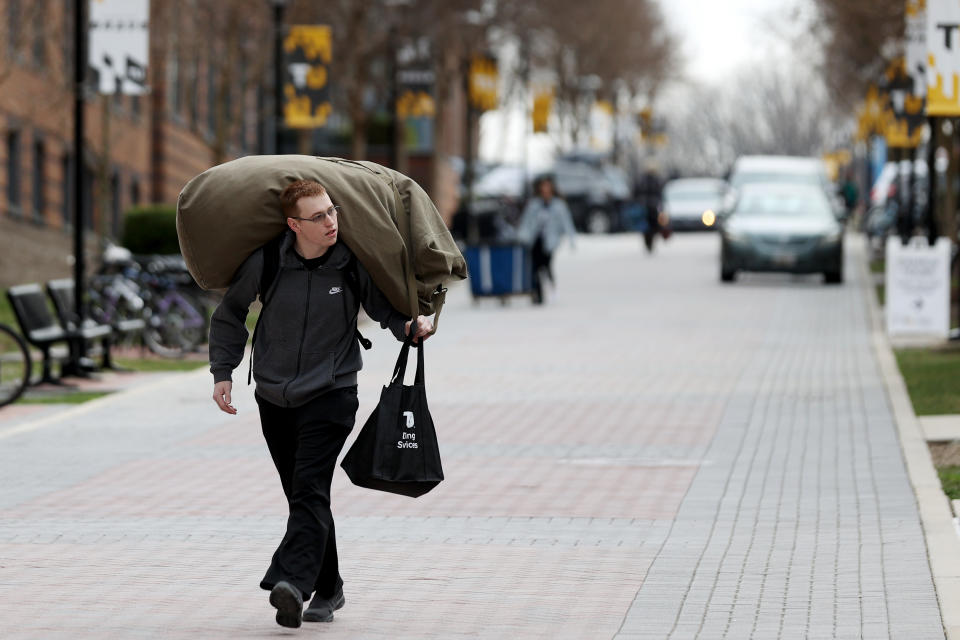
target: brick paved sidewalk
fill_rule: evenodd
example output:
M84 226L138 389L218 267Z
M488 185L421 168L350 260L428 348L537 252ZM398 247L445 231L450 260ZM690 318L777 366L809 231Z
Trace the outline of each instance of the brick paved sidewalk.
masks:
M333 495L347 604L332 624L308 625L293 633L277 627L259 580L285 524L282 494L261 437L250 389L237 382L238 417L218 413L210 399L211 378L202 370L91 403L67 418L0 432L0 638L233 638L303 634L339 638L943 638L920 522L870 342L860 271L849 267L844 287L823 287L816 278L749 276L729 287L718 284L716 236L680 234L651 257L643 254L637 237L583 238L576 253L557 256L558 290L541 309L524 300L470 304L465 287L454 289L438 334L426 344L428 395L440 434L447 481L417 501L358 489L337 473ZM396 342L378 330L361 379L361 423L368 414L396 356ZM859 245L849 246L848 261L858 257Z

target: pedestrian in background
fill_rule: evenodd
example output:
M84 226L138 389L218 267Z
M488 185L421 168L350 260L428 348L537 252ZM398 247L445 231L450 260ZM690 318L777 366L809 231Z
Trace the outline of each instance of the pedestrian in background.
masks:
M264 304L255 336L252 370L262 430L288 502L287 530L260 585L270 592L270 604L277 608L276 622L285 627L299 627L302 621L329 621L345 601L338 560L330 496L331 483L338 456L354 424L357 408L357 372L362 366L356 323L359 307L401 341L411 330L411 319L395 310L348 248L338 240L338 210L321 184L309 181L292 182L280 195L280 203L288 228L281 244L269 243L256 251L242 264L212 318L209 338L210 368L215 382L213 399L221 410L233 416L238 411L231 405L232 371L241 363L248 334L245 323L249 306L258 295ZM426 338L433 328L431 319L419 315L413 327L415 341ZM280 253L269 261L276 269L265 269L267 249ZM302 603L315 594L305 612Z
M542 286L543 272L555 286L555 278L552 271L552 260L553 254L565 237L569 235L571 247L575 246L576 230L567 204L557 192L552 176L541 176L534 182L534 191L536 195L529 200L521 216L518 228L518 236L521 241L530 245L533 271L534 302L538 304L543 303L543 291Z

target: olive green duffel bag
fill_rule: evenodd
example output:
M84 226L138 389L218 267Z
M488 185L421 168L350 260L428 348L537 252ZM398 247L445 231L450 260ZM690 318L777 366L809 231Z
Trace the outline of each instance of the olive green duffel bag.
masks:
M353 252L394 307L409 316L438 312L444 300L443 282L465 278L467 265L429 196L415 182L403 174L371 162L297 155L246 156L214 167L193 178L179 194L176 223L182 255L192 276L205 290L228 287L237 268L251 253L287 228L277 197L288 184L300 179L317 181L325 187L334 203L342 208L338 220L341 239Z

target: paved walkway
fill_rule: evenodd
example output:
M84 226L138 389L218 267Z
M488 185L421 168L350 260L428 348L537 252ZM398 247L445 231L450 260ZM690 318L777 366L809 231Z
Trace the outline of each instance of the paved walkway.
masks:
M250 389L238 384L236 418L220 414L209 399L212 382L205 372L185 374L89 404L38 424L0 427L0 638L250 638L298 634L340 638L944 638L921 527L871 343L858 245L850 244L846 285L826 288L818 279L759 274L720 286L715 235L678 235L650 258L635 237L584 238L576 252L558 256L559 292L541 309L519 299L506 307L489 300L472 306L464 286L454 290L437 335L427 343L427 378L431 409L440 432L447 481L417 501L358 489L338 472L333 489L347 605L330 625L308 625L293 633L278 628L258 582L285 524L281 491L262 440ZM370 411L397 353L392 338L378 331L361 380L361 422Z

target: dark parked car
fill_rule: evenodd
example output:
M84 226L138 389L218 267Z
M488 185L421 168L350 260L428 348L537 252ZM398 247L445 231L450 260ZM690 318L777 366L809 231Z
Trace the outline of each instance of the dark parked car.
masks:
M843 278L843 226L837 219L832 205L823 189L818 185L758 183L741 186L731 212L723 217L721 231L721 281L733 281L738 271L782 271L794 273L824 273L826 283L841 283Z
M554 175L558 190L568 203L577 230L593 233L605 233L624 230L622 211L632 192L625 173L614 165L575 158L559 159L549 172Z
M515 224L525 204L525 195L533 195L530 183L537 176L545 173L553 176L559 193L567 202L576 227L580 231L595 233L605 233L624 230L622 212L625 204L629 198L631 190L625 173L615 165L578 158L561 158L547 171L526 170L520 165L500 165L491 169L474 182L473 199L470 208L472 214L482 218L494 218L500 223Z

